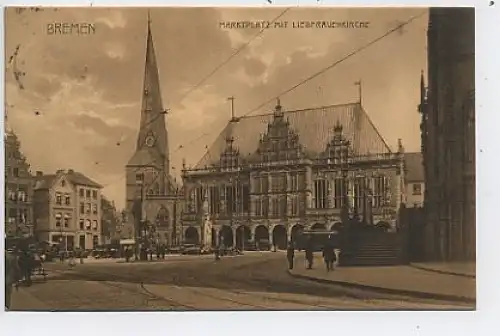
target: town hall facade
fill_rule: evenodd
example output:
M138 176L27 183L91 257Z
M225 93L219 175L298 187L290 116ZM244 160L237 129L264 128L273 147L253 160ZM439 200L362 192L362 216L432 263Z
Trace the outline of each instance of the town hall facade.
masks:
M238 246L243 243L264 241L282 247L300 231L306 229L331 229L340 224L342 208L346 205L352 216L357 215L367 223L382 225L395 229L398 211L403 199L404 189L404 152L401 142L397 153L393 153L373 125L360 103L337 105L294 111L284 111L278 98L275 110L270 114L237 118L232 118L201 160L194 168L183 168L185 207L182 218L185 240L194 241L200 239L202 228L199 224L203 216L210 218L212 229L212 245L220 244ZM202 211L204 202L208 204L207 210Z
M366 223L385 226L395 230L398 211L404 198L404 150L400 141L397 152L392 152L371 121L360 102L299 110L285 110L278 99L273 112L264 115L233 117L199 162L193 167L182 166L182 187L171 174L167 129L151 28L148 21L148 29L140 127L135 152L126 166L126 198L128 221L134 223L137 237L146 237L150 243L164 243L170 246L188 243L207 245L239 246L247 242L258 243L264 241L281 248L300 231L306 229L331 229L342 222L342 209L348 209L351 216L357 216Z

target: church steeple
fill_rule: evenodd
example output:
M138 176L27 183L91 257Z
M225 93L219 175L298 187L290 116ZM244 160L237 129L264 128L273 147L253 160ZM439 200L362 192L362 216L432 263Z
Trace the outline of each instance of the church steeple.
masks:
M147 35L144 77L142 99L140 129L137 141L136 152L145 149L151 149L164 158L165 174L169 174L169 155L168 136L166 128L165 117L166 111L163 106L162 101L158 68L152 34L150 13L148 11Z

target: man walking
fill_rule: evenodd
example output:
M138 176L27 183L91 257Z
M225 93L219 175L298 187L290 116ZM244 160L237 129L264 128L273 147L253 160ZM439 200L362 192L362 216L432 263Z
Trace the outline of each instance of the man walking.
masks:
M323 248L323 256L327 272L333 270L333 264L335 260L335 253L333 245L330 241L328 242L327 242Z
M289 270L292 270L294 266L294 245L292 241L291 240L288 244L287 249L287 256L289 268Z
M22 274L22 276L24 279L24 283L26 286L30 286L32 282L31 279L32 272L33 266L33 259L31 253L27 250L23 250L25 251L22 251L18 259L18 264Z
M21 272L19 266L18 259L14 252L10 251L5 251L5 306L6 310L9 310L11 306L11 301L12 289L13 285L15 285L17 291L17 284L21 277Z
M307 243L307 245L305 251L305 256L307 263L307 269L312 269L313 265L314 253L313 248L314 250L314 245L312 239L310 238Z

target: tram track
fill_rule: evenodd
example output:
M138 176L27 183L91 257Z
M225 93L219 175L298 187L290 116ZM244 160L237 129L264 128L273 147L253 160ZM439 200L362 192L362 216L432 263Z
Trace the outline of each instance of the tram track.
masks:
M290 279L284 272L277 269L277 264L266 264L258 265L262 260L233 264L225 264L223 260L207 264L202 268L198 266L167 269L147 267L133 272L129 269L105 269L95 268L52 271L64 275L58 279L67 279L95 281L107 287L114 288L137 295L139 300L144 297L143 305L149 309L185 311L226 310L327 310L350 309L378 309L382 306L398 309L407 308L409 300L405 297L381 295L377 293L346 289L334 286L326 286L306 281ZM426 304L434 305L439 303L430 301ZM270 274L269 266L275 272Z
M63 271L53 270L56 273L63 274L69 278L92 281L96 281L105 286L115 288L136 294L141 294L152 300L162 301L168 304L173 308L185 310L207 310L198 308L192 305L187 305L178 301L163 295L156 294L149 290L144 283L150 280L157 280L145 278L139 279L135 277L120 275L120 280L126 282L138 284L140 290L134 290L126 286L120 285L119 282L112 282L102 279L102 277L112 277L117 275L114 273L99 271L88 271L84 274L74 274ZM172 278L173 285L198 296L202 296L217 301L228 302L238 306L262 310L273 310L270 307L246 302L209 293L199 289L184 285L180 277L174 276ZM299 304L320 309L332 309L332 306L316 305L302 302L298 300L271 298L261 294L245 292L236 290L223 289L224 291L230 293L238 295L245 295L262 298L268 301L287 303ZM203 285L202 280L199 285Z
M256 264L262 263L262 260L256 260L240 265L231 266L231 273L249 271L249 277L244 277L236 279L231 276L227 277L225 272L210 274L213 280L225 284L223 291L234 295L249 296L267 301L288 304L303 305L305 309L330 310L335 309L335 305L330 305L310 302L289 298L279 298L266 295L261 293L238 290L226 287L236 288L244 284L261 286L263 280L270 281L267 279L262 279L258 274L255 280L251 275ZM118 287L122 289L130 291L130 289L117 285L115 281L111 284L103 279L117 277L117 281L137 283L143 292L143 295L148 296L155 300L160 300L171 304L177 308L189 310L201 310L193 305L187 305L166 296L155 294L145 286L145 283L151 283L163 285L156 275L150 276L142 273L140 277L121 274L118 276L114 273L102 271L86 270L85 273L80 273L71 277L93 280L111 286ZM206 282L199 278L199 274L195 273L191 273L189 272L181 276L174 275L170 278L170 282L173 286L177 287L201 297L205 297L217 301L228 302L235 305L251 309L266 310L274 310L269 306L246 302L241 300L215 295L193 287L193 285L186 285L187 279L194 280L194 283L198 283L200 287L207 285ZM339 292L338 298L342 297L360 300L364 301L365 305L358 305L361 307L366 307L366 301L357 295L342 293ZM213 262L214 265L222 265L225 259ZM270 290L262 285L264 291Z
M211 294L199 289L184 285L180 277L174 276L172 278L173 285L182 289L203 297L209 298L213 300L227 302L243 307L253 308L260 310L273 310L269 306L254 304L234 299ZM166 296L156 294L145 287L144 282L151 280L156 281L156 279L143 278L142 281L134 277L120 275L120 278L125 281L138 284L144 293L143 294L150 297L155 300L160 300L174 305L178 308L189 310L201 310L193 305L187 305ZM323 310L328 309L333 309L334 307L328 305L308 303L298 300L291 299L270 297L259 293L242 291L229 289L224 289L224 291L232 294L258 297L268 301L296 304ZM96 277L102 276L111 277L116 274L101 271L97 272L93 271L77 277L86 278L92 281ZM123 286L121 286L116 283L110 283L109 281L99 280L100 284L121 289L127 291L133 291ZM250 265L239 265L239 269L252 266ZM237 286L238 282L234 280L230 282ZM220 280L227 283L227 279ZM199 285L203 285L202 280Z
M126 286L120 285L119 282L113 282L105 280L96 280L95 277L99 277L101 275L109 276L113 276L115 274L100 271L100 272L91 271L84 274L79 274L77 275L58 270L52 270L52 272L62 274L70 278L77 280L82 280L96 281L100 284L104 286L117 289L134 294L142 295L147 297L147 300L153 300L165 302L171 308L178 308L186 310L200 310L193 306L185 304L173 299L166 297L157 295L147 290L142 282L130 281L130 283L134 283L138 285L140 289L132 289ZM133 280L132 278L127 280Z

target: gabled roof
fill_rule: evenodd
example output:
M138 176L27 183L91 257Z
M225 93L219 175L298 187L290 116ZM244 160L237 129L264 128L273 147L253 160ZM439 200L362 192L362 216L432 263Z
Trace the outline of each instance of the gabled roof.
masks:
M404 154L405 174L405 178L407 182L424 182L425 179L424 174L423 158L422 153L418 152Z
M391 152L390 148L379 133L359 102L350 104L334 105L300 110L284 111L284 116L289 122L291 127L299 135L299 141L303 146L306 153L310 158L318 157L326 148L327 144L333 136L335 124L340 123L343 128L343 135L350 141L354 155L362 155ZM268 125L273 119L273 113L268 114L242 117L228 124L194 168L202 168L219 163L220 154L226 149L226 138L230 136L234 139L233 146L238 149L243 159L249 160L258 148L260 136L266 133Z
M90 178L79 172L74 171L70 171L66 174L71 183L75 184L73 185L87 186L95 188L103 188L103 186L92 180Z
M64 175L66 176L69 182L75 185L86 186L96 188L103 188L103 186L92 180L80 172L72 171L71 170L67 172L63 171L55 174L51 174L33 177L34 181L34 190L40 190L47 189L51 188L58 179L60 177Z
M38 190L49 189L53 184L56 179L57 175L55 174L48 174L50 175L36 176L34 178L34 190Z

